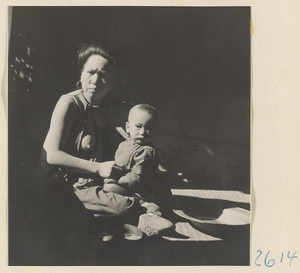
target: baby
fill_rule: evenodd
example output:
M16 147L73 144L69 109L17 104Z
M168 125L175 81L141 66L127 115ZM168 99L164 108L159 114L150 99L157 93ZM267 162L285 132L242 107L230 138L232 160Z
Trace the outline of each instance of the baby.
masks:
M147 104L140 104L135 106L130 110L127 123L126 121L126 131L129 135L128 139L120 144L115 155L115 165L123 167L123 174L117 179L109 178L105 179L104 189L105 191L117 193L123 195L134 195L139 199L141 204L145 202L145 207L151 203L150 208L155 211L159 211L159 207L152 203L157 201L157 194L161 187L159 179L158 160L156 150L153 144L154 135L158 124L158 115L155 108Z

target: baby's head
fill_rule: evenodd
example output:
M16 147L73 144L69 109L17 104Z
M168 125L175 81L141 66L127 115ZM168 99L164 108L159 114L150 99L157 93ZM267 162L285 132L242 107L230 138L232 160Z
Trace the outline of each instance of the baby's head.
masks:
M144 145L152 142L158 123L158 116L157 112L155 108L147 104L140 104L135 106L131 109L129 113L128 120L126 123L126 131L130 136L131 139L140 145Z

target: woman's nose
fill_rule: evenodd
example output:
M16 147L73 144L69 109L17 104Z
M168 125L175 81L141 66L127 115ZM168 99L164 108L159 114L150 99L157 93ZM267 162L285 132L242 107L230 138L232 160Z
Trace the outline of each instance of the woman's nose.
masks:
M96 72L92 77L92 78L91 82L96 85L99 79L99 76Z
M141 135L145 134L145 129L144 128L140 128L140 133Z

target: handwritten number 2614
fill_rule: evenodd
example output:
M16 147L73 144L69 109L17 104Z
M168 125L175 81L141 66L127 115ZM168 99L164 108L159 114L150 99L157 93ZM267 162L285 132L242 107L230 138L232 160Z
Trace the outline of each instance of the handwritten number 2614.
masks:
M270 259L269 256L270 252L269 250L265 256L264 262L265 266L269 267L273 267L275 264L275 259ZM290 260L289 266L293 265L292 264L292 260L295 258L299 258L295 255L297 254L297 250L293 255L294 256L290 256L290 251L288 251L287 258L291 259ZM255 260L255 265L257 266L261 266L261 265L258 261L263 252L260 250L257 251L258 255L257 258ZM283 259L283 253L281 253L281 258L280 263L282 263Z

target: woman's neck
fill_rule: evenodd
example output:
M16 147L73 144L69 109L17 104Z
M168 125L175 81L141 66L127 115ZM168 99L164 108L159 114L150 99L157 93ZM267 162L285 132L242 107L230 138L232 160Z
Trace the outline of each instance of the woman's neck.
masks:
M102 98L93 99L93 97L89 97L85 95L84 91L83 90L82 94L87 103L93 106L97 106L100 105L100 104L102 100Z

